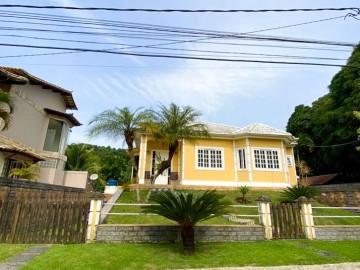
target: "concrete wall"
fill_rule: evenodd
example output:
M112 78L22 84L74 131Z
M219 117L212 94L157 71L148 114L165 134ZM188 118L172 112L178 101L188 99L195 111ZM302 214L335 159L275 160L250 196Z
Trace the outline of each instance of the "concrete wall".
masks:
M87 183L88 177L88 172L86 171L65 171L64 174L63 183L61 183L65 186L79 188L85 188Z
M360 240L360 226L350 226L352 225L347 226L343 225L344 226L315 226L315 231L316 239L319 240Z
M181 240L179 227L175 225L160 226L154 225L119 225L106 224L97 226L98 227L96 240L106 242L136 242L141 243L156 242L180 242ZM253 241L260 241L265 240L265 232L264 227L260 226L195 226L195 241L202 242L230 242Z
M9 178L4 178L0 177L0 198L7 199L11 200L16 198L16 194L18 191L22 192L28 191L33 194L34 193L39 192L42 194L41 197L45 197L46 193L51 192L61 192L63 200L80 198L83 199L88 199L89 194L87 193L85 189L76 188L70 187L66 187L58 185L53 185L24 180L21 180Z

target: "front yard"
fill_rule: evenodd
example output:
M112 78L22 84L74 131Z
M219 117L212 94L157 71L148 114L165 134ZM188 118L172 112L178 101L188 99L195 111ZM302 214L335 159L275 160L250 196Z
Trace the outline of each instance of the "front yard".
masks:
M313 209L314 216L354 216L354 218L314 218L315 225L360 225L360 218L356 214L340 209ZM159 216L151 216L137 215L133 216L129 215L109 215L106 219L106 223L111 224L159 224L163 225L172 224L176 223ZM256 199L263 195L268 196L272 202L277 203L281 201L281 195L279 191L267 190L251 190L246 197L252 202L248 204L240 204L235 201L235 198L241 196L239 192L234 190L235 191L219 191L219 193L225 194L227 199L231 201L232 204L246 206L256 206L257 204ZM111 212L114 213L140 213L141 211L140 206L114 206ZM230 208L230 213L240 215L258 215L258 209L256 208ZM236 225L236 223L228 220L226 217L218 217L199 223L200 224ZM123 192L117 203L137 203L136 196L136 192ZM148 190L140 190L141 199L141 203L144 203ZM253 219L257 225L259 221L257 217L242 217L246 219ZM325 206L313 201L312 206Z
M229 243L197 243L196 252L194 256L185 256L181 254L181 244L135 244L123 243L119 244L109 243L102 243L75 245L54 245L46 252L28 263L22 270L45 270L52 269L65 270L69 269L78 270L107 269L142 270L204 268L211 267L261 266L299 265L314 264L323 264L360 261L357 250L360 250L360 241L322 241L295 240L291 241L276 241Z

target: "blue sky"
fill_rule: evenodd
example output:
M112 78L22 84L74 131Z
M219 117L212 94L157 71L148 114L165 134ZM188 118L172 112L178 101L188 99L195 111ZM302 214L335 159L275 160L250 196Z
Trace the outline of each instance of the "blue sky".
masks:
M83 125L72 129L70 143L86 142L94 144L122 147L122 143L109 141L104 138L90 140L86 137L87 123L92 116L107 109L128 106L134 109L142 106L155 108L160 103L166 104L173 102L182 105L190 105L203 112L202 120L238 126L243 126L253 123L261 123L285 130L288 119L298 104L310 105L313 101L328 92L327 88L332 78L340 69L339 67L318 67L195 60L181 59L150 58L135 56L111 55L96 53L76 53L41 56L5 57L28 54L51 53L56 52L43 49L1 47L0 65L23 68L34 75L72 91L79 110L73 112ZM107 20L238 33L243 33L331 18L346 15L347 11L337 12L247 13L164 13L46 10L12 9L0 8L0 12L5 11L29 12L103 20ZM56 5L63 6L171 9L273 9L339 7L360 7L359 1L281 1L271 0L263 1L213 0L193 1L120 1L114 0L96 1L54 0L45 1L38 0L35 5ZM344 60L306 60L310 62L323 62L344 65L352 50L350 47L292 43L279 43L264 41L235 41L239 43L255 44L263 46L248 46L186 42L168 46L176 49L230 51L237 53L253 53L293 55L311 57L330 57ZM275 36L355 43L360 41L360 21L350 18L341 18L281 29L260 32L257 34ZM2 29L0 34L11 34L123 44L149 45L161 43L157 40L140 40L121 37L104 36L107 30L99 29L93 30L98 36L85 37L80 35L69 35L50 33L45 34L19 31L6 31ZM125 46L110 44L89 44L27 39L16 37L2 36L2 42L22 44L89 48L94 49L123 48ZM65 29L41 25L27 25L3 21L1 26L16 27L27 27L45 29ZM302 59L286 59L258 57L245 59L284 61L306 61ZM189 56L200 55L193 51L174 51ZM131 52L153 52L154 50L138 47ZM23 4L24 1L6 0L2 4ZM293 46L298 48L276 48L271 45ZM336 49L331 51L321 49Z

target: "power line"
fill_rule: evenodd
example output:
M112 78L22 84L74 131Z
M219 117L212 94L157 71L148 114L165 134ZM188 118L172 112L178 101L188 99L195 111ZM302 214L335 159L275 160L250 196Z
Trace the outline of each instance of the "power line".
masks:
M64 67L83 67L106 68L110 68L143 69L165 69L176 68L172 66L136 66L114 65L102 65L80 64L61 64L55 63L57 64L37 63L20 63L23 65L45 66ZM256 66L228 67L204 67L198 66L200 67L181 67L184 69L204 69L215 70L219 69L223 70L230 69L279 69L287 68L285 69L294 68L305 68L303 67L297 66L293 67L285 66ZM306 67L309 68L323 68L320 66L309 66L311 67ZM15 65L12 63L3 63L3 65ZM69 52L67 53L71 53L73 52Z
M189 52L212 53L217 54L238 55L255 57L259 57L284 58L306 59L329 60L336 60L334 61L343 60L348 60L343 58L323 57L316 57L296 55L273 54L253 53L246 53L230 51L224 51L206 50L186 49L182 49L165 47L161 47L153 45L148 45L146 46L140 46L143 47L161 50L182 51ZM4 35L0 34L0 36L12 37L21 38L25 38L39 40L60 41L65 42L69 42L89 44L108 45L110 44L114 45L118 45L129 46L129 47L115 49L117 50L126 49L139 46L135 45L121 43L107 42L99 42L87 41L63 39L51 38L46 38L30 36L16 35ZM1 58L7 58L5 57L0 57Z
M345 143L338 144L328 145L320 145L322 146L314 145L310 145L302 144L300 145L305 146L315 148L322 148L337 147L353 144L358 142L359 144L359 140L354 140L356 141L353 141Z
M302 65L321 66L344 67L348 67L357 68L359 67L347 65L329 64L324 63L302 62L295 62L273 61L254 60L236 59L213 58L203 57L178 56L174 55L162 55L154 54L122 52L118 52L106 50L100 50L80 48L67 48L63 47L41 46L28 45L20 44L16 44L0 43L0 46L20 47L41 49L64 50L99 53L114 54L122 55L137 56L159 58L186 59L209 61L237 62L260 63L282 64L291 65Z
M154 9L129 9L131 8L124 9L118 8L96 7L85 7L63 6L47 6L25 5L16 5L6 4L4 5L0 5L1 8L20 8L43 9L55 9L78 10L88 10L105 11L128 12L173 12L196 13L202 13L206 12L217 13L236 13L240 12L249 13L277 12L307 12L330 11L359 11L360 9L357 7L330 8L309 8L287 9L215 9Z

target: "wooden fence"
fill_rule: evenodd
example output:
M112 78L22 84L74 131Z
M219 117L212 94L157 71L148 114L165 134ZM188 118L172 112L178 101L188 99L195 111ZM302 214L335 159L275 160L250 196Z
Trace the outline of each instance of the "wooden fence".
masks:
M276 204L271 204L271 209L272 231L272 237L275 239L300 239L305 238L303 231L302 226L300 211L300 205L296 203L278 203Z
M0 243L29 243L34 244L53 243L57 244L76 243L81 243L85 242L88 214L90 205L90 201L83 201L73 202L67 201L49 202L44 200L40 201L27 201L12 200L0 201Z

